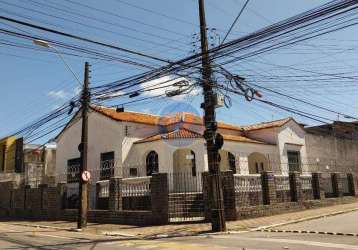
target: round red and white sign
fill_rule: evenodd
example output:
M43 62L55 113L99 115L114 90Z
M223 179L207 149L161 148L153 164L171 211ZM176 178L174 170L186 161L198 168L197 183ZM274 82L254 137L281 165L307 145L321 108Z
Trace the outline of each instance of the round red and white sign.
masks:
M87 182L91 179L91 175L89 171L83 171L82 176L82 180L86 182Z

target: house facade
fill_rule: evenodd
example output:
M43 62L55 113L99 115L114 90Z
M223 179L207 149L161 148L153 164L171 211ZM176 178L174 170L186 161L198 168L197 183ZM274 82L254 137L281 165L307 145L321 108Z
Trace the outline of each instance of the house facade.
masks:
M32 144L24 144L23 138L17 138L14 136L9 136L0 140L0 182L12 181L18 184L29 185L34 187L41 183L48 184L54 184L56 180L52 177L56 175L55 170L56 165L55 163L56 145L46 145L44 146Z
M88 167L92 174L94 182L108 179L110 176L131 177L148 176L155 172L162 172L171 174L190 173L194 176L198 173L208 171L207 155L204 140L202 136L204 129L202 118L190 113L178 113L168 116L159 116L128 111L118 112L114 109L104 107L92 106L89 114ZM305 162L306 157L305 134L304 130L292 117L280 120L242 127L221 122L218 123L218 132L224 136L224 144L220 152L220 169L225 170L229 169L239 174L256 174L266 170L287 175L289 171L310 172ZM57 138L56 168L58 180L76 183L79 177L79 155L78 146L80 142L81 128L81 120L79 116L75 116Z

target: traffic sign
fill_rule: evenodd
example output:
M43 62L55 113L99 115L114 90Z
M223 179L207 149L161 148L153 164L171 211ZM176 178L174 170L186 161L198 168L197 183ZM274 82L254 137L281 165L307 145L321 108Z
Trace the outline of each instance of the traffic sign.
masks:
M91 179L91 175L89 171L83 171L82 176L82 180L86 182L87 182Z

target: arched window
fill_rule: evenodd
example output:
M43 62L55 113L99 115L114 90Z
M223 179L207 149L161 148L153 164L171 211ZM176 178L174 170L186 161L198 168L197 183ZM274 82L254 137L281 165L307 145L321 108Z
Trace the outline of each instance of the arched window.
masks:
M153 174L154 173L158 173L159 169L158 158L158 154L154 151L150 151L147 156L146 159L146 164L147 176L149 176Z
M234 173L232 174L236 174L236 162L235 155L230 152L228 152L228 159L230 170Z
M191 149L190 154L191 152L190 160L191 158L192 172L192 176L196 176L196 171L197 173L196 166L196 161L195 154Z

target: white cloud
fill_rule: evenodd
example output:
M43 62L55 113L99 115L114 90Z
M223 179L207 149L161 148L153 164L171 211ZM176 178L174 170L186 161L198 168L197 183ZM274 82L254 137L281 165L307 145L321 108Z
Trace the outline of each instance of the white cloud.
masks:
M80 86L76 86L74 89L74 94L77 95L81 93L82 89Z
M173 84L183 81L189 82L187 83L192 84L194 83L190 80L184 77L170 76L165 76L160 78L146 82L145 82L141 84L141 88L145 88L146 90L154 88L152 90L144 92L145 95L154 96L161 95L166 93L169 91L179 90L179 87ZM178 100L182 100L185 96L190 95L195 95L198 93L195 88L189 93L172 97L173 99ZM168 87L163 87L166 86Z
M68 97L69 95L69 93L68 93L63 90L58 90L60 91L52 91L48 92L48 96L56 99L64 99Z

